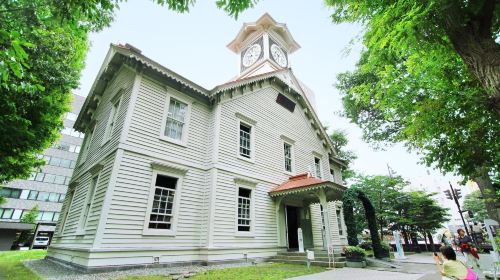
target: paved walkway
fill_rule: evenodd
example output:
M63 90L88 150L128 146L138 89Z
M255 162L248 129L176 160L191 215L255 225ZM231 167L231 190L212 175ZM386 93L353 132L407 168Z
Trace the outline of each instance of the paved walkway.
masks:
M288 280L303 280L344 279L367 280L440 280L442 279L438 271L432 256L432 253L423 253L421 254L408 255L406 259L392 262L398 266L397 268L383 267L352 268L335 269L335 270L309 275L292 278ZM480 263L483 269L488 269L492 264L491 256L485 254L481 254ZM482 273L479 272L480 278L484 280Z
M416 280L420 279L424 275L420 274L411 274L398 272L384 271L380 271L367 269L355 268L342 268L316 274L309 275L292 278L288 280L318 280L345 279L368 280Z

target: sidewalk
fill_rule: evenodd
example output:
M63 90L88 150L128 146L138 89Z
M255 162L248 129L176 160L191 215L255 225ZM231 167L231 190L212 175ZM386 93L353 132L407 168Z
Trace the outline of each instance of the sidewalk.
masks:
M320 280L343 279L370 280L415 280L419 279L424 275L420 274L410 274L397 272L385 271L380 271L368 269L354 268L340 268L342 269L337 269L320 273L297 277L291 278L287 280Z

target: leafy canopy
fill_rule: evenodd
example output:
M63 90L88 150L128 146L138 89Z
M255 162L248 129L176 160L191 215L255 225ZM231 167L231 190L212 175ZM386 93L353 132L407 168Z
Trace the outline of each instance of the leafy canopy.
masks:
M91 31L98 31L112 24L114 11L119 8L120 0L81 0L67 1L45 0L0 0L0 91L0 144L0 184L19 178L26 178L33 168L41 166L45 163L37 157L57 139L62 124L63 114L70 110L70 91L78 86L80 73L84 65L84 61L88 46L87 34ZM232 16L237 17L241 11L253 6L255 2L250 0L217 0L216 5ZM196 1L190 0L154 0L157 4L166 6L172 10L186 13Z
M465 196L463 204L463 210L467 210L472 212L473 214L472 220L478 222L483 222L488 216L487 214L485 202L480 191L475 191Z

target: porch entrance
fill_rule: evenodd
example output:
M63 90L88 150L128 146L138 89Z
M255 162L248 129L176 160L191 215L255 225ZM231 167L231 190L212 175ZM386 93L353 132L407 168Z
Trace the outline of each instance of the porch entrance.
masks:
M286 221L288 244L288 249L297 249L299 248L298 241L298 229L300 226L299 212L299 208L297 207L290 206L286 206Z

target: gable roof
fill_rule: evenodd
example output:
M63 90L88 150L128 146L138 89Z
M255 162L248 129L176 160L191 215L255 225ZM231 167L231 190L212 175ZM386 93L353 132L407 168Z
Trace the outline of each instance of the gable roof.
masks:
M334 161L342 165L346 165L343 161L337 158L330 138L324 129L313 107L309 101L301 83L295 76L290 68L278 70L237 80L233 81L217 86L210 91L186 78L174 72L142 54L140 50L129 44L111 44L110 48L94 82L77 119L73 127L78 131L85 132L86 125L92 122L92 116L108 83L120 68L121 65L126 64L140 70L146 69L155 73L166 79L170 85L175 86L181 91L210 102L216 102L220 94L250 85L268 80L272 83L277 83L279 87L286 89L297 97L305 111L306 115L313 120L313 127L317 130L318 134L325 142L331 152Z
M303 192L304 191L309 191L325 187L330 188L341 190L346 190L345 186L340 185L333 182L314 177L311 177L309 173L304 173L289 177L289 179L280 185L269 191L269 196L273 197Z
M152 71L165 78L173 85L191 94L202 98L209 99L210 95L210 91L182 76L156 62L142 54L141 50L129 44L110 44L110 47L85 101L78 117L73 127L78 131L85 132L86 124L91 122L93 113L100 101L100 97L106 88L108 83L115 75L122 65L126 64L135 68L138 67Z

